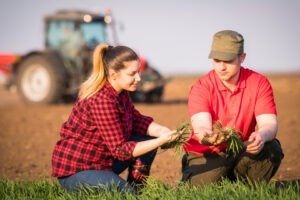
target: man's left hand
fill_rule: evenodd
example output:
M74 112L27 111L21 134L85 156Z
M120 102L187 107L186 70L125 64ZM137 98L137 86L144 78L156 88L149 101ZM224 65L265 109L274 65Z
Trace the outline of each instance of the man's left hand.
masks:
M248 143L248 144L246 148L246 152L253 154L257 154L263 149L265 141L264 140L259 132L253 132L250 136L247 143Z

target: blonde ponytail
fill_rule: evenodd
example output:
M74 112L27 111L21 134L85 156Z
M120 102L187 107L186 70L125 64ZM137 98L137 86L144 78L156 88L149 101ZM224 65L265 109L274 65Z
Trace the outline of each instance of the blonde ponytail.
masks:
M91 97L100 90L102 89L105 84L107 80L107 76L106 71L103 60L104 52L108 49L108 45L106 44L99 44L95 49L93 55L93 69L92 73L89 77L81 86L79 93L79 100L82 100L87 99Z

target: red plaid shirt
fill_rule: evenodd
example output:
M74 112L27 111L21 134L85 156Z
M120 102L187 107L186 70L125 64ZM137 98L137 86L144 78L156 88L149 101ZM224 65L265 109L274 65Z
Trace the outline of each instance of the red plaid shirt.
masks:
M123 160L128 160L134 158L131 156L137 142L128 141L132 133L143 135L147 133L148 126L154 120L150 117L141 115L134 107L129 97L129 93L125 91L118 95L111 85L107 82L103 89L90 98L86 100L76 102L70 115L68 120L62 126L60 132L60 139L55 145L52 157L52 176L59 177L68 176L80 171L87 170L111 170L114 159Z

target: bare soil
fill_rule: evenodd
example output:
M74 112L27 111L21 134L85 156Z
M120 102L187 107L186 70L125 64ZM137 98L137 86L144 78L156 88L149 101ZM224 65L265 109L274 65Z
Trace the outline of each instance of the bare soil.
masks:
M73 103L62 103L54 105L44 106L39 106L27 105L22 102L15 91L8 91L1 87L0 95L0 179L20 180L21 179L30 180L51 179L51 155L55 143L59 138L59 130L61 125L67 118L72 108ZM282 145L285 155L284 159L278 171L275 175L274 179L281 180L296 180L300 179L300 153L299 149L300 145L300 74L281 74L279 75L268 75L273 87L278 111L279 126L278 137ZM158 122L172 128L176 128L183 122L188 120L187 109L187 98L190 87L198 78L199 76L177 76L172 78L170 82L166 85L163 103L156 104L136 104L137 109L144 114L152 116ZM160 149L152 167L151 176L171 185L177 184L181 176L181 159L175 155L173 150L161 151Z

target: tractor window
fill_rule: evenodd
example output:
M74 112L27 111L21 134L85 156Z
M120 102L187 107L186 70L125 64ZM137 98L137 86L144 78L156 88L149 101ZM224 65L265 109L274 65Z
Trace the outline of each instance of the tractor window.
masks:
M56 48L59 46L60 35L62 35L62 34L60 23L50 22L49 22L47 31L46 36L47 46L53 47Z
M62 49L62 47L71 44L71 38L77 38L76 40L77 42L81 41L85 46L92 49L100 43L105 43L107 38L106 37L106 29L105 24L101 21L88 23L78 24L77 25L72 21L50 21L47 25L46 43L48 47L51 47L57 49ZM73 37L69 36L72 34Z
M106 36L105 27L104 23L100 22L92 22L90 23L84 23L82 26L82 32L85 43L89 48L94 48L97 44L106 42Z
M69 37L70 34L73 33L80 32L75 26L74 22L70 21L50 21L48 24L47 35L46 33L47 46L54 48L60 48L64 39L64 38Z

